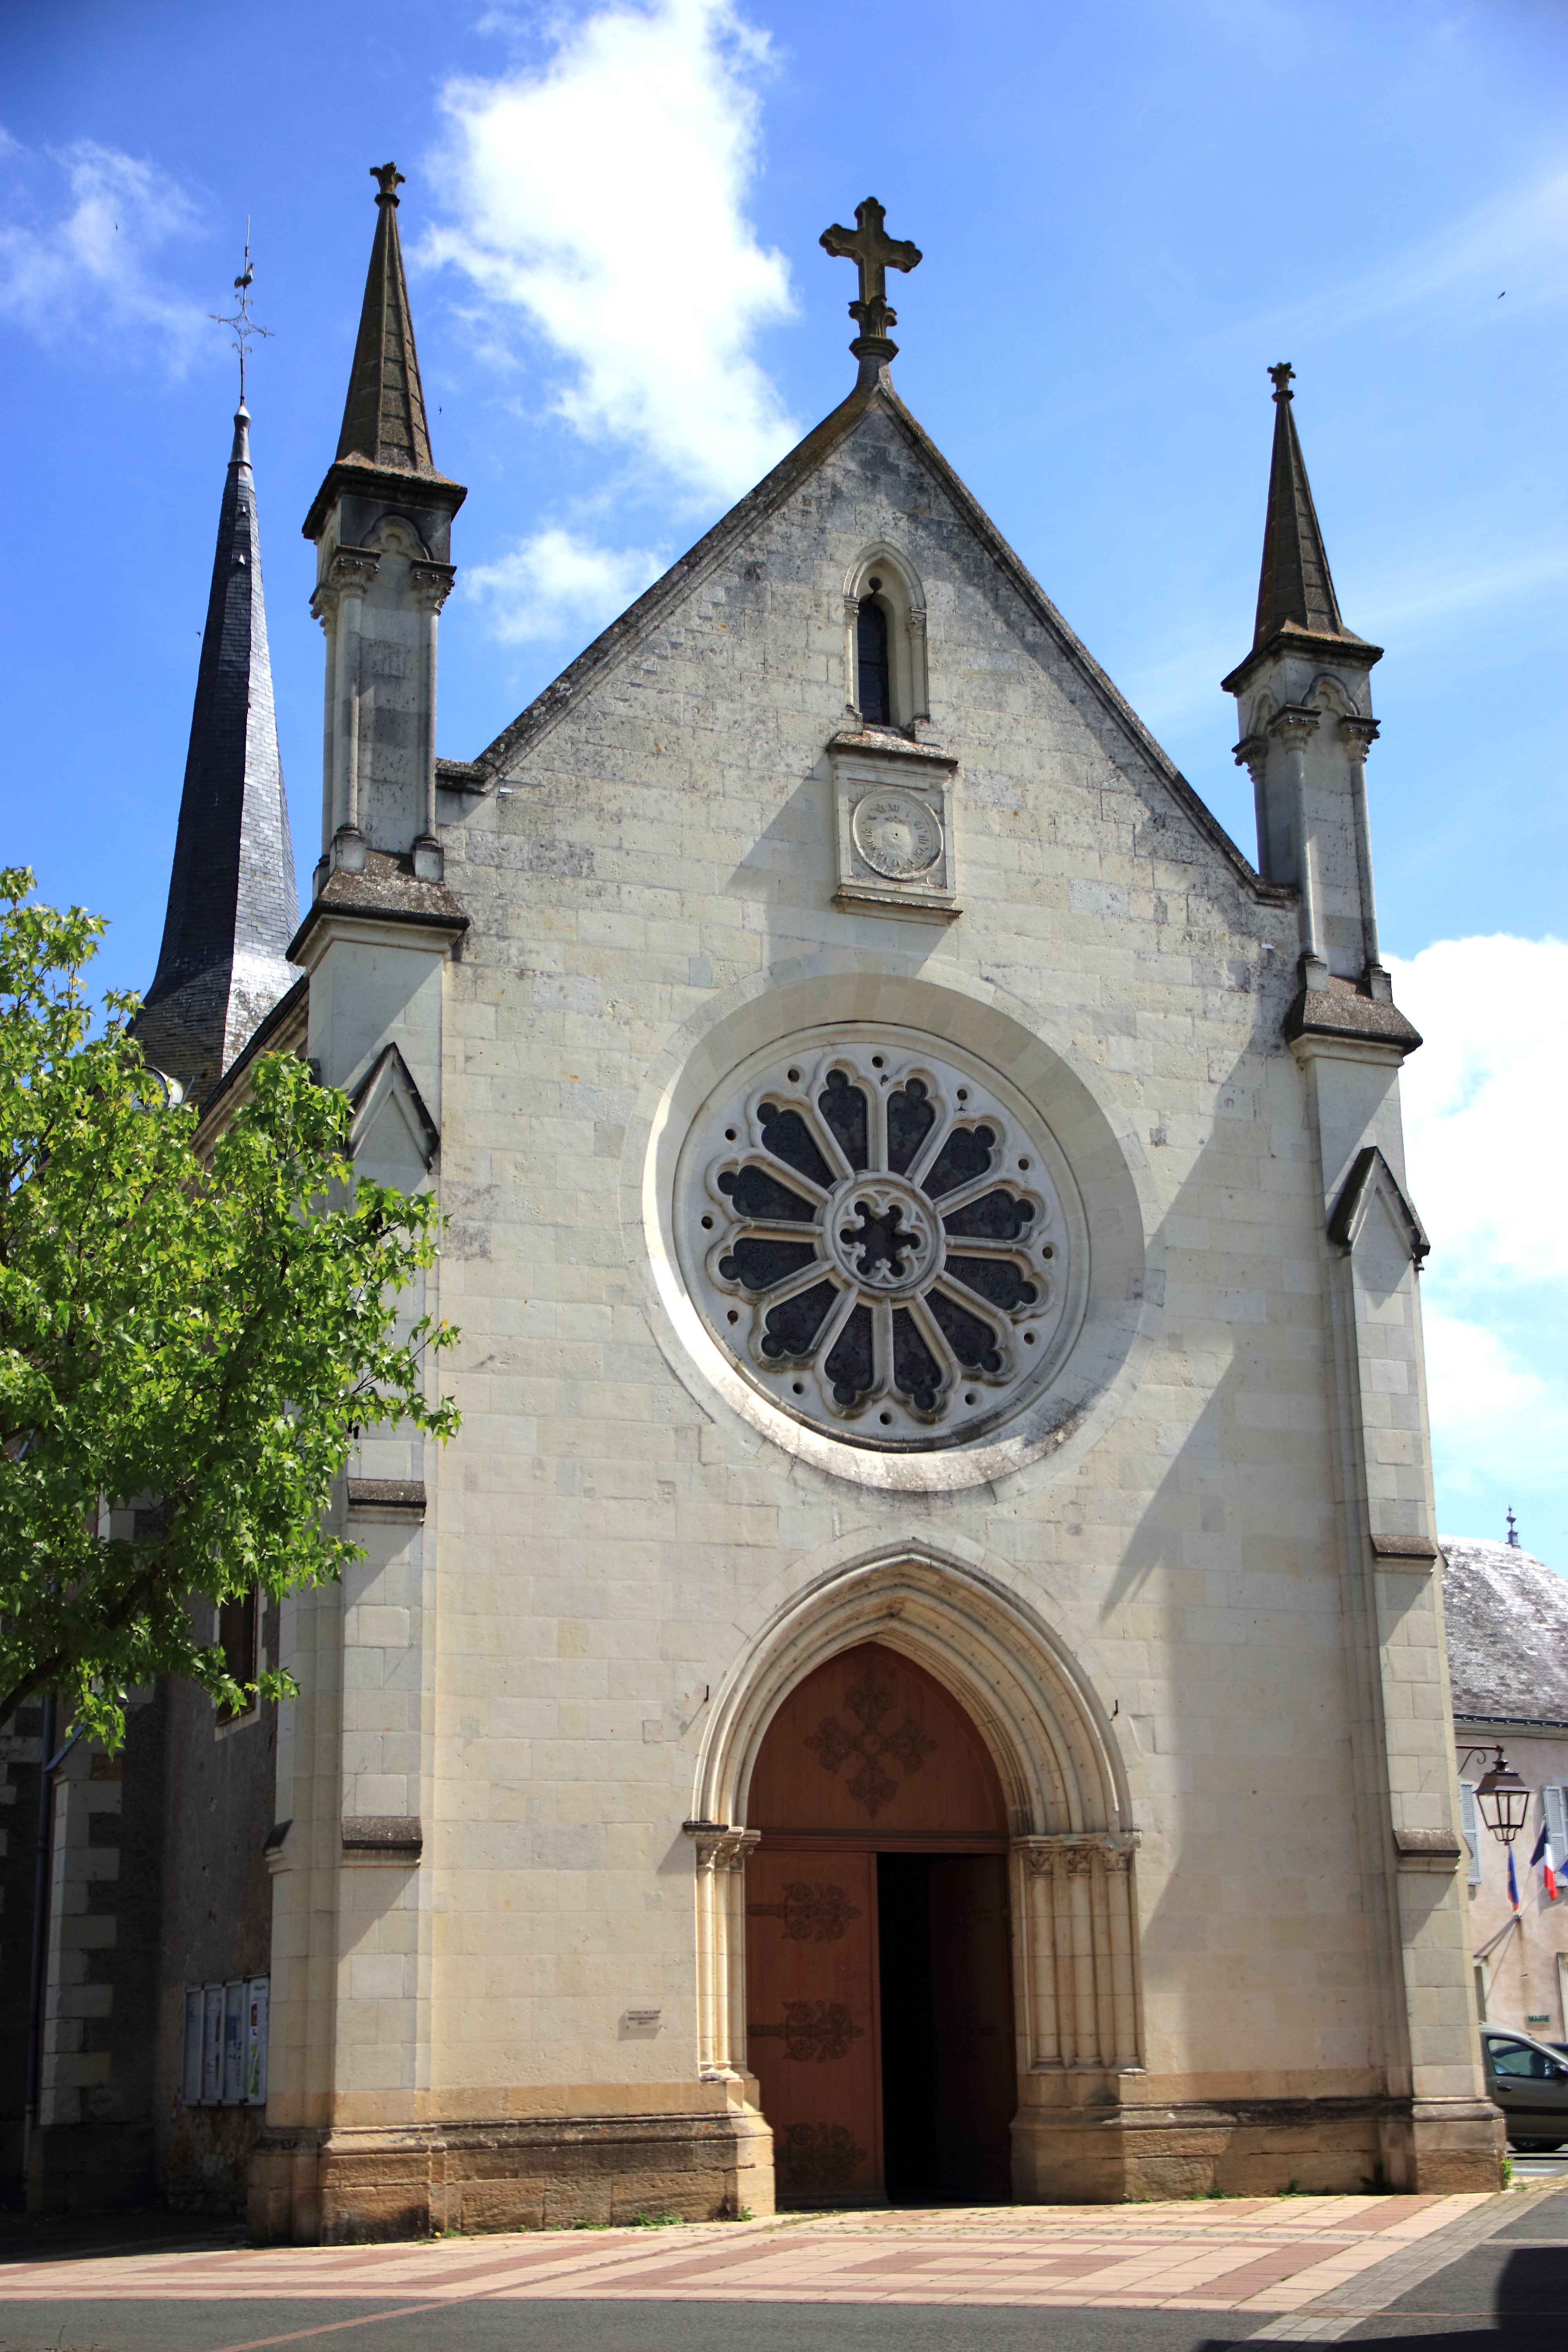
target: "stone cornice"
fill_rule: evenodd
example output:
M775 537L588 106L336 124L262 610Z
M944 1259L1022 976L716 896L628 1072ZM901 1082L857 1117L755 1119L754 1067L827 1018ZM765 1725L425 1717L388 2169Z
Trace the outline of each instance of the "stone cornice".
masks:
M1256 648L1221 681L1221 692L1241 695L1261 669L1281 659L1299 657L1323 665L1369 669L1383 657L1384 648L1349 634L1327 634L1290 625L1279 630Z
M1389 1047L1403 1055L1418 1049L1424 1041L1420 1034L1394 1005L1361 992L1352 982L1334 980L1328 990L1302 989L1289 1006L1282 1030L1288 1042L1317 1037L1341 1039Z
M395 507L425 508L454 516L467 499L468 488L443 475L375 466L366 459L352 456L335 460L329 468L302 526L302 535L312 541L321 538L332 505L340 497L350 496L382 501Z
M927 769L939 769L951 775L958 767L958 758L934 743L921 741L895 730L873 728L838 730L826 745L830 756L853 756L878 761L907 761Z
M469 928L469 917L446 884L416 878L411 859L373 850L366 853L366 866L359 873L341 866L330 874L302 921L289 950L290 962L304 962L312 940L323 923L334 916L399 925L418 926L456 939Z

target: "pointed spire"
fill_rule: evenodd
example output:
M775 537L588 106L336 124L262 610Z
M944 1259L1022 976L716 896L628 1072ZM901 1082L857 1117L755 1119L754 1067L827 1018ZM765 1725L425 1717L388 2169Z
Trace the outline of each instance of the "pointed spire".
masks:
M298 920L297 889L275 716L261 574L258 525L248 440L250 415L243 402L236 415L203 641L164 929L156 974L134 1028L150 1061L198 1098L208 1094L265 1014L297 978L284 954Z
M1350 636L1343 628L1293 415L1293 396L1289 387L1294 372L1289 363L1279 363L1268 371L1275 383L1276 417L1264 548L1255 627L1255 652L1283 629L1292 627L1319 635Z
M378 183L378 217L337 457L339 460L359 458L377 467L431 473L434 467L396 218L399 201L395 190L405 178L391 163L371 169Z

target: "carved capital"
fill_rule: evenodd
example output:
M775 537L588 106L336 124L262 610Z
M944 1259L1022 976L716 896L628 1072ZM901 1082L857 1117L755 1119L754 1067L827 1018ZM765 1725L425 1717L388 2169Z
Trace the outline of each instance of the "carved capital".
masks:
M1289 751L1303 749L1320 725L1320 714L1297 706L1287 706L1275 715L1268 724L1268 734L1284 745Z
M760 1842L761 1832L724 1824L689 1822L684 1826L695 1847L699 1870L735 1872L742 1868L748 1853Z
M1233 755L1236 764L1246 766L1255 784L1260 781L1267 760L1269 745L1266 736L1254 732L1242 739L1234 748Z
M342 595L363 596L374 581L380 564L380 555L375 551L354 547L339 547L331 558L325 575L325 583Z
M919 642L925 638L927 626L927 615L923 607L911 606L906 614L905 625L907 634L911 641Z
M1350 759L1358 764L1364 761L1367 752L1379 735L1379 724L1374 719L1352 716L1342 716L1339 721L1339 736Z
M1065 1846L1064 1854L1067 1875L1070 1878L1089 1876L1093 1871L1099 1841L1072 1841Z
M440 613L456 578L456 567L426 560L413 560L409 565L409 582L413 600L419 610Z

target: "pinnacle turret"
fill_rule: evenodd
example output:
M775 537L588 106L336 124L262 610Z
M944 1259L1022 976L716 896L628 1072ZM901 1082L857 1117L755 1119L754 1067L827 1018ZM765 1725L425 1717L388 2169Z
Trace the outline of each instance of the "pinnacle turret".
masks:
M1268 371L1275 385L1276 415L1253 651L1257 653L1289 628L1360 643L1343 627L1293 415L1292 367L1280 362Z
M396 467L430 475L434 467L396 217L399 201L395 190L405 179L393 163L372 169L379 185L377 222L337 456L339 460L361 459L379 467Z
M134 1029L150 1062L199 1098L208 1092L295 977L284 952L297 922L298 902L287 804L274 710L247 410L242 402L236 416L202 646L166 917L157 971Z

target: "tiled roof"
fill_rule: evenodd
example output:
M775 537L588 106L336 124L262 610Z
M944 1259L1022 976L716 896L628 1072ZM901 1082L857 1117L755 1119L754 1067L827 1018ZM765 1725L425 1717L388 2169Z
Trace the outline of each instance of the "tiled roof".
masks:
M1500 1542L1439 1537L1445 1564L1443 1589L1455 1715L1568 1722L1568 1580L1524 1550Z

